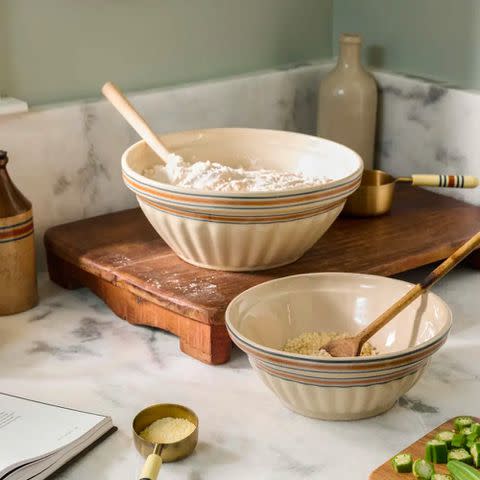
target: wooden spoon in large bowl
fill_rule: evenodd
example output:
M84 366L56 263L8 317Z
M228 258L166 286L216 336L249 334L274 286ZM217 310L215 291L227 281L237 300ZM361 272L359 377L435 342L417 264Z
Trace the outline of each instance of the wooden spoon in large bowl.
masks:
M423 281L412 288L401 298L375 320L359 333L353 337L333 340L323 347L332 357L350 357L360 355L361 350L365 342L382 328L404 309L423 293L444 276L474 250L480 246L480 231L469 240L442 263L426 277Z
M106 82L102 88L102 93L146 143L160 158L165 164L167 163L171 154L165 146L160 140L137 110L135 109L124 95L112 82Z

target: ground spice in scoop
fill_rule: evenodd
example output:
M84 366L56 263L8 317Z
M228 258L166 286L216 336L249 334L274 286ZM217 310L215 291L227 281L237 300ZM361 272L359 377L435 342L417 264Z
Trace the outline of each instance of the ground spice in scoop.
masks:
M140 435L142 438L152 443L157 443L161 444L168 443L174 443L184 439L192 433L196 428L194 424L187 419L181 418L166 417L155 421L142 431Z

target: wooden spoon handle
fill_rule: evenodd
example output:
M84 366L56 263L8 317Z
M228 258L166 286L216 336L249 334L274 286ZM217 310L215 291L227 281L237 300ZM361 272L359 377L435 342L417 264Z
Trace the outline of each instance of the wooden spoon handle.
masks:
M112 82L107 82L102 88L102 93L141 137L160 158L166 163L167 163L169 152L143 118L118 88Z
M443 277L469 254L480 245L480 231L457 250L426 277L421 283L416 285L412 288L401 298L374 321L357 335L359 342L359 351L365 342L378 331L382 328L394 317L434 284Z

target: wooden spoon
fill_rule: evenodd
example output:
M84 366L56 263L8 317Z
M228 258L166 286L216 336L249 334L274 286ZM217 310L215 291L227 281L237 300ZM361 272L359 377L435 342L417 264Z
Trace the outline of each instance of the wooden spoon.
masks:
M166 147L165 147L140 114L135 109L119 89L111 82L107 82L102 88L102 93L149 146L161 159L164 163L168 163L170 153Z
M442 263L425 278L421 283L416 285L412 288L401 298L369 325L359 333L353 337L333 340L323 347L332 357L345 357L358 356L365 342L381 329L399 313L423 293L427 291L430 287L443 277L469 254L480 245L480 231L469 240Z

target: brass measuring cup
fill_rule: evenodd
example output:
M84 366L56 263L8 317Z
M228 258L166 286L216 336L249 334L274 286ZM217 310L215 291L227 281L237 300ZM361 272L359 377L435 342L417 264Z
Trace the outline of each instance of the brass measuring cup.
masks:
M479 182L478 178L473 176L451 175L419 174L415 174L409 177L400 177L396 178L381 170L364 170L360 186L352 195L348 197L343 213L352 216L364 217L381 215L390 211L392 205L395 187L396 182L409 183L415 186L444 187L451 188L474 188L478 186Z
M174 462L182 459L190 455L194 450L198 441L198 417L191 409L177 404L157 404L148 407L139 412L135 417L132 423L133 437L134 443L137 450L146 460L138 480L156 480L162 463ZM154 444L142 438L140 434L143 430L155 421L165 417L182 418L186 419L195 425L195 430L186 437L174 443L158 444Z

